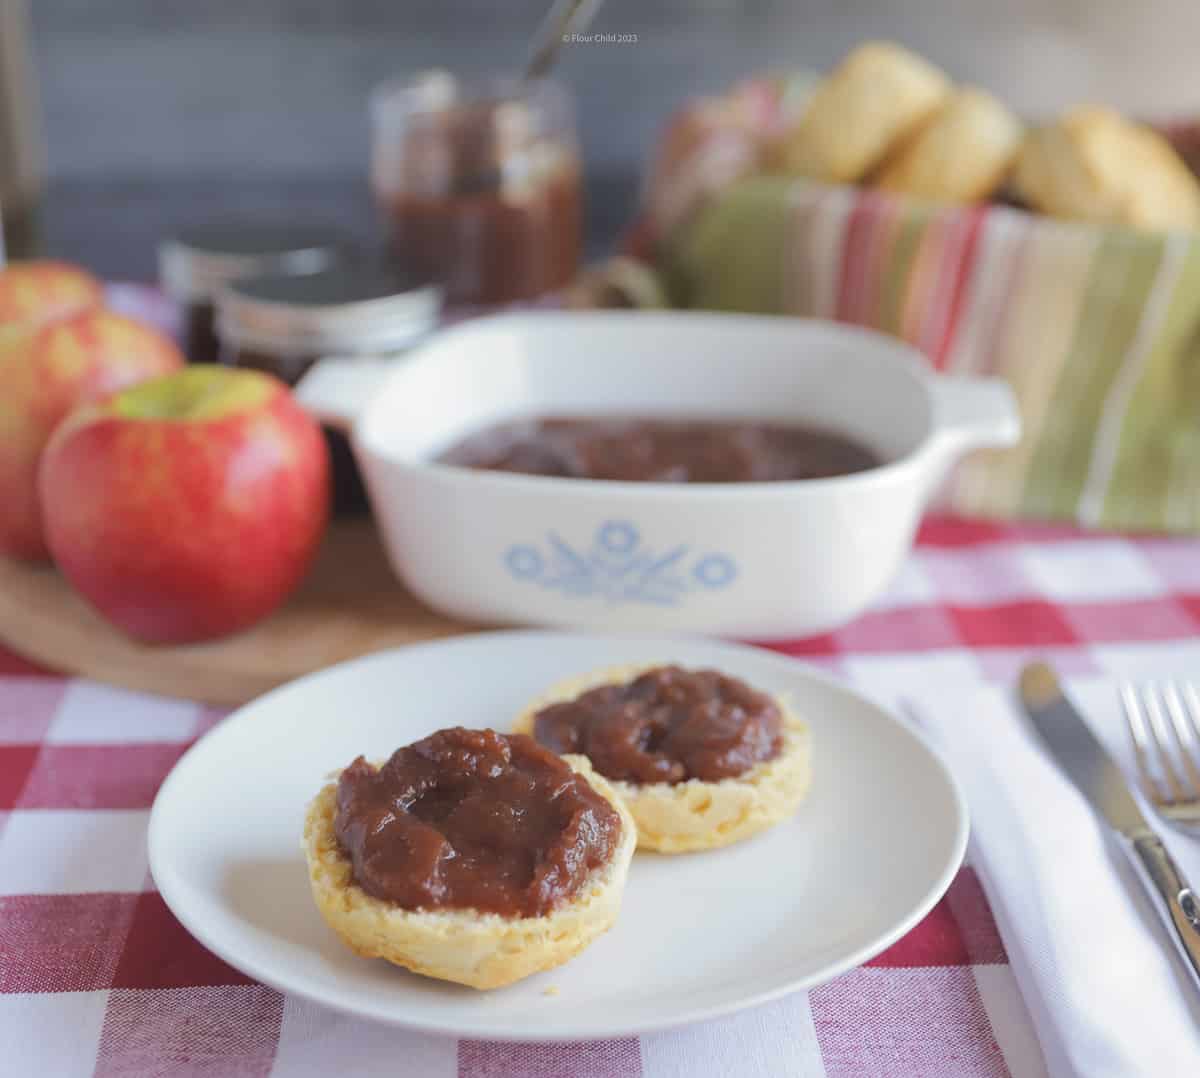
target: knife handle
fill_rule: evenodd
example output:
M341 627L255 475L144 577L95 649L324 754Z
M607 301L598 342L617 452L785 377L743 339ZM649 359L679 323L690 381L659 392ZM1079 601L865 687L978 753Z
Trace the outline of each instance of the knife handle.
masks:
M1148 833L1127 840L1126 847L1130 858L1146 886L1160 901L1156 903L1160 914L1196 984L1200 989L1200 894L1192 889L1157 836Z

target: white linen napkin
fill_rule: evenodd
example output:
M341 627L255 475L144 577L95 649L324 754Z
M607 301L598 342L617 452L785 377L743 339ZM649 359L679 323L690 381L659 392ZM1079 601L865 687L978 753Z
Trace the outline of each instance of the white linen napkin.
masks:
M1051 1074L1087 1078L1200 1076L1200 1000L1149 898L1087 801L1057 767L1011 693L988 687L964 698L948 694L909 699L918 719L947 757L967 796L972 820L971 859L989 899L1015 975L1033 1019ZM1134 771L1113 680L1068 681L1068 693L1129 777ZM1162 827L1142 805L1188 879L1200 888L1200 841Z

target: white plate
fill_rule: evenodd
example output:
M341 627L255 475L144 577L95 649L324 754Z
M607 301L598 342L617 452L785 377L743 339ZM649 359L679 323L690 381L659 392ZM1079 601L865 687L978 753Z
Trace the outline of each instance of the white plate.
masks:
M961 862L967 835L966 804L945 765L915 734L874 704L796 661L756 649L696 640L517 632L476 635L369 656L296 681L255 701L225 721L182 757L156 798L149 829L149 862L159 890L177 917L207 947L254 978L337 1009L410 1028L465 1037L544 1040L612 1037L704 1020L822 982L870 958L915 925L943 893ZM787 693L813 730L813 791L793 820L743 844L705 854L635 856L620 918L614 928L568 965L488 994L426 979L347 951L319 917L311 898L299 840L305 808L328 774L360 753L376 758L443 726L506 727L527 699L561 678L611 664L648 661L714 666L768 690Z

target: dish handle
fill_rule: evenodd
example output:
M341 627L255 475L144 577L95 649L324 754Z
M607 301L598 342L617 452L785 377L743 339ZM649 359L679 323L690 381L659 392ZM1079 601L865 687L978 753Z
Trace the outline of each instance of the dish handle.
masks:
M1021 437L1021 416L1015 396L1010 386L1003 379L960 376L948 376L934 379L932 384L934 408L933 419L933 446L940 452L951 455L978 448L1003 448L1015 445Z
M303 408L325 425L346 430L350 428L380 387L386 375L393 365L386 359L370 357L328 357L319 360L306 372L294 389L295 396Z

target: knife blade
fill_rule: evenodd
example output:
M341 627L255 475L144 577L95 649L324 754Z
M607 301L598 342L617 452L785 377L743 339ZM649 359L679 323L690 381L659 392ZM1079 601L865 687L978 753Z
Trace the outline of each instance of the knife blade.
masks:
M1128 837L1152 830L1131 794L1121 772L1088 726L1064 694L1052 669L1044 663L1035 663L1025 667L1020 676L1019 691L1027 714L1056 761L1101 816L1115 829Z
M1064 693L1052 668L1041 662L1024 667L1019 678L1019 693L1024 709L1058 765L1118 836L1120 846L1148 891L1190 974L1194 986L1200 991L1200 894L1193 891L1132 796L1123 774Z

